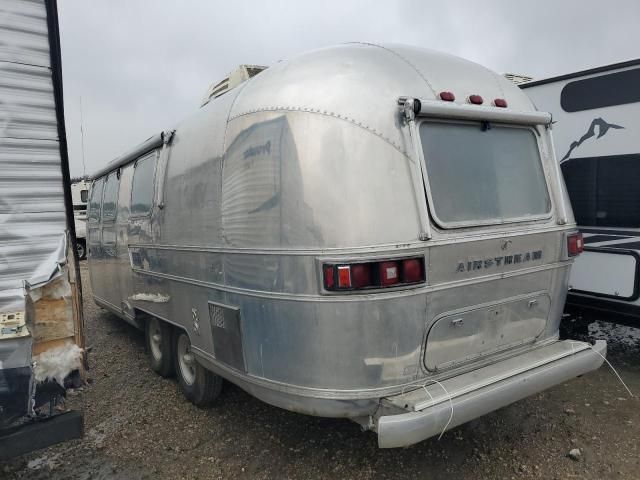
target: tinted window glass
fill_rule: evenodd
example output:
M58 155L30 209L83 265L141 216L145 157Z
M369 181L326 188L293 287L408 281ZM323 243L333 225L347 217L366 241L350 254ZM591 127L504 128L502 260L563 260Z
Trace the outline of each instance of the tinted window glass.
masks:
M153 201L154 185L154 178L156 159L155 153L138 161L135 166L132 186L131 205L131 215L144 215L149 213L151 209Z
M115 172L109 175L105 184L103 198L103 202L102 213L103 219L114 219L116 212L117 198L119 182Z
M582 226L597 226L627 228L640 228L640 190L637 185L640 177L640 155L622 155L618 156L572 159L561 164L563 173L577 223Z
M440 222L452 227L459 223L496 223L547 214L550 210L550 202L536 140L532 131L524 128L512 128L493 125L490 129L483 130L480 124L450 124L425 122L419 127L435 215Z
M567 112L575 112L598 108L640 102L640 69L633 69L570 82L565 85L561 92L561 107Z
M89 213L88 217L91 222L95 222L99 220L100 216L100 211L103 185L104 179L102 178L93 183L91 190L91 199L89 205Z
M81 200L82 202L86 203L88 199L88 190L81 190L80 194Z

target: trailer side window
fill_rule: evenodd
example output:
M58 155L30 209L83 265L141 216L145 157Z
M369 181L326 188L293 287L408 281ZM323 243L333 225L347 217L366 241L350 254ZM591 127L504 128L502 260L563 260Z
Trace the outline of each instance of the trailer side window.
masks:
M493 125L489 128L478 123L449 123L423 122L420 127L420 136L424 153L428 179L431 211L437 222L444 228L523 221L549 216L551 205L537 142L533 132L527 128Z
M136 162L134 172L132 185L131 204L130 212L132 216L141 216L149 214L152 208L154 191L154 183L156 160L155 152L142 158Z
M562 109L567 112L576 112L631 103L640 102L640 90L637 86L640 82L640 68L632 69L569 82L562 88L560 101Z
M88 218L90 223L98 222L100 218L101 208L102 194L104 179L100 178L99 180L94 181L93 185L91 189L91 196L89 206L89 213Z
M119 183L116 172L112 172L107 178L104 189L102 208L102 216L103 220L111 220L115 219L117 204L117 198Z
M565 180L577 223L582 226L595 226L625 228L640 228L640 191L637 187L637 180L640 176L640 154L571 159L562 163L562 170Z

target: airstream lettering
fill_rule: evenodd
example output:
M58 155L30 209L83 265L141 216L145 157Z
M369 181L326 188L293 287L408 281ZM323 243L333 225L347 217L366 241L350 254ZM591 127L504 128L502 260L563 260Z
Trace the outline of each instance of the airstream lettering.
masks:
M268 68L247 81L206 101L196 114L174 128L153 137L95 174L89 205L89 264L95 302L145 331L152 368L161 375L175 374L186 396L197 405L208 405L219 395L223 377L271 405L313 415L350 418L377 433L380 447L407 446L602 365L606 344L559 340L558 332L571 264L581 244L552 148L550 115L536 111L526 96L508 80L476 64L447 55L412 47L351 44L310 52Z
M513 263L520 263L541 260L542 258L542 250L538 250L530 252L519 253L480 260L471 260L466 262L459 262L456 272L464 272L473 270L488 269L494 267L500 267L503 265L509 265Z

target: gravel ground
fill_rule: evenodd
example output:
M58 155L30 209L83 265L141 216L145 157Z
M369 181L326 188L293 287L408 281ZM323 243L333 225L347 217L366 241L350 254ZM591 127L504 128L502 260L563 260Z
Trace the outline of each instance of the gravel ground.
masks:
M316 418L288 412L262 403L228 383L217 407L202 411L184 400L174 380L160 378L148 368L142 334L93 304L90 298L86 262L82 265L87 343L90 348L90 384L71 393L66 406L84 409L86 428L85 438L28 454L0 467L0 478L57 479L124 479L311 478L428 478L432 479L523 478L640 479L640 401L629 396L607 366L445 433L441 440L431 439L406 449L378 450L374 433L361 431L357 425L346 420ZM640 394L640 330L600 322L590 327L589 337L609 340L609 357L633 392ZM576 461L567 454L575 448L582 454Z

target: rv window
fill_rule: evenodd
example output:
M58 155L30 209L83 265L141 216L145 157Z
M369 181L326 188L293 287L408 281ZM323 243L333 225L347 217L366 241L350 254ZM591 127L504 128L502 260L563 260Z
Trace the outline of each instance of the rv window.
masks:
M102 196L102 190L104 179L102 178L95 181L91 189L91 199L89 205L89 213L88 218L91 223L99 221Z
M640 82L640 69L632 69L569 82L562 88L560 101L562 109L567 112L576 112L631 103L640 102L640 90L637 86Z
M549 215L550 201L543 171L537 141L531 129L474 123L462 124L423 122L420 127L420 134L427 170L427 175L430 193L430 206L436 221L444 227L456 227L468 225L489 224L529 220Z
M154 178L156 159L155 153L150 155L137 161L135 166L132 186L131 205L131 216L147 215L150 211L153 203L154 185Z
M626 228L640 228L640 191L637 187L637 180L640 176L640 154L571 159L562 163L562 170L565 180L577 223L582 226L596 226Z
M112 172L107 178L107 180L105 184L103 197L102 216L103 220L110 220L114 219L116 214L117 198L119 182L117 177L116 172Z
M81 200L84 203L86 203L88 199L88 190L84 189L86 190L81 190L80 194Z

